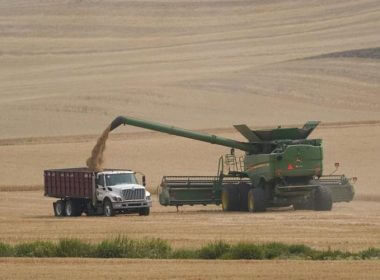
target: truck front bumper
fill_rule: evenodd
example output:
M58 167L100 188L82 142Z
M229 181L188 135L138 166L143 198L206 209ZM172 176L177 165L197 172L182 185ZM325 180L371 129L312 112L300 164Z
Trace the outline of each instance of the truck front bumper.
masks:
M114 209L116 210L129 209L142 208L151 207L152 205L152 201L150 200L135 200L137 201L132 201L114 202L112 204Z

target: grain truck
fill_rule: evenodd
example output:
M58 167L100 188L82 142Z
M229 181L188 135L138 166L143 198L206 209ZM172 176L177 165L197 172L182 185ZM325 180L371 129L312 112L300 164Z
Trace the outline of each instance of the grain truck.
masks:
M354 188L352 183L356 181L356 177L348 178L343 175L323 175L323 148L321 139L309 139L308 137L318 125L319 121L310 121L300 128L296 127L281 127L265 130L251 130L246 124L234 125L235 129L248 141L243 142L218 136L180 128L155 122L142 120L130 117L119 116L111 124L111 130L123 124L144 128L200 141L232 148L230 154L220 158L217 176L164 176L159 190L159 200L162 205L169 206L221 204L224 211L241 211L260 212L264 211L269 207L282 207L293 206L295 210L307 209L321 211L331 211L334 202L350 202L354 196ZM235 156L235 149L246 152L241 156Z
M94 172L86 168L73 168L69 169L53 169L44 171L44 196L58 198L53 204L53 208L55 216L79 216L83 213L89 215L98 215L113 216L118 213L137 213L144 216L149 215L152 204L150 193L145 188L145 176L142 174L142 184L139 184L135 173L131 170L111 169L106 169L100 172Z

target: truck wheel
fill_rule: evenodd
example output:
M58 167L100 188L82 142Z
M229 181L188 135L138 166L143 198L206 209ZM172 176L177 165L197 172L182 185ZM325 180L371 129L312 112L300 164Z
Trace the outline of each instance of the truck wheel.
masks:
M104 202L103 209L104 211L104 215L108 217L115 216L115 212L112 205L111 201L108 199L107 198Z
M65 211L66 216L72 217L79 216L83 213L82 212L81 206L79 202L74 200L69 200L65 202L67 203L66 204Z
M65 213L67 217L68 216L71 217L76 216L76 209L75 204L73 200L70 200L66 201Z
M142 216L148 216L150 213L150 207L146 207L144 208L140 208L139 211L139 215Z
M328 188L324 186L318 186L320 187L316 190L314 198L315 210L318 211L331 211L333 203L331 194Z
M223 187L221 198L222 198L222 207L224 211L238 211L240 208L240 203L239 190L237 185L227 185Z
M240 202L240 211L248 211L248 193L252 186L246 183L242 183L237 187L239 188Z
M65 202L61 200L59 200L54 203L53 204L55 216L57 216L61 217L65 216Z
M248 211L251 212L264 212L266 209L265 194L263 189L261 188L252 188L248 193Z

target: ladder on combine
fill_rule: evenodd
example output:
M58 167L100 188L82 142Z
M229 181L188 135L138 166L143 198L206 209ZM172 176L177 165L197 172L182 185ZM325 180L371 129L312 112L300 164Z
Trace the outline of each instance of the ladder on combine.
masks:
M244 163L242 155L238 157L233 154L226 154L225 156L221 156L219 160L217 177L218 176L226 176L224 175L243 177L244 167Z

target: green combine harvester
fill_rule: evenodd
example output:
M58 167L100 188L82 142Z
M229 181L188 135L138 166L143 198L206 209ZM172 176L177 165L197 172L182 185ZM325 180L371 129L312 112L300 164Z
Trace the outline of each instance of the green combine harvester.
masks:
M293 205L295 210L330 211L334 202L347 202L352 201L354 194L354 189L352 184L357 178L348 178L343 175L322 175L323 167L323 152L321 139L307 139L320 122L309 121L301 128L278 128L270 130L252 130L245 125L237 125L233 126L249 141L242 142L222 137L183 129L154 122L146 121L128 117L119 116L111 124L111 131L122 124L134 126L224 146L231 148L231 152L219 159L218 171L216 176L164 176L159 191L159 200L161 205L168 206L198 205L221 204L224 211L241 211L260 212L264 211L269 207L285 207ZM235 156L235 148L245 152L245 156Z

